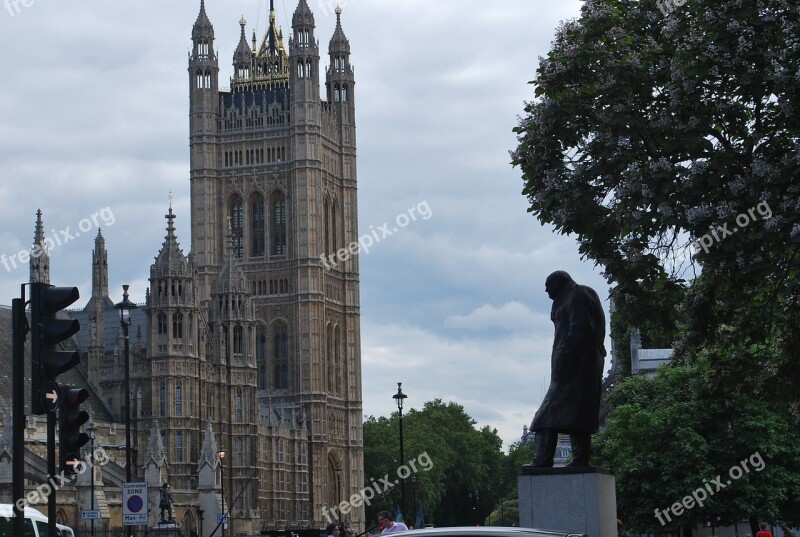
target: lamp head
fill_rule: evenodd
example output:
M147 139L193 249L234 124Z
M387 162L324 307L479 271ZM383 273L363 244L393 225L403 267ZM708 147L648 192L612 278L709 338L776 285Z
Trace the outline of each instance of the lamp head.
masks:
M398 381L398 390L396 394L392 396L396 401L397 405L399 411L402 411L403 405L403 400L408 396L402 392L402 383Z

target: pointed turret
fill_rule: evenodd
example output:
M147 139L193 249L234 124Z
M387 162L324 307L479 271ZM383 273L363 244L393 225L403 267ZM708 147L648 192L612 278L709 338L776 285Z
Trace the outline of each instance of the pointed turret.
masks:
M204 40L210 42L214 40L214 32L213 27L206 13L204 0L201 0L200 10L197 18L192 30L192 39L195 41L202 41Z
M339 53L349 55L350 53L350 45L341 25L341 17L342 9L338 5L335 10L337 21L334 33L329 43L329 54Z
M219 456L211 419L208 418L203 443L199 457L198 466L199 466L205 463L215 468L219 461Z
M146 456L145 467L149 462L150 460L154 461L158 467L160 466L166 455L158 422L158 420L154 418L150 433L150 438Z
M50 263L47 242L44 235L42 216L42 210L37 210L37 216L34 240L30 255L29 272L30 270L30 282L33 283L37 282L50 284Z
M168 213L165 217L168 221L167 230L167 234L161 249L155 259L155 263L151 266L151 279L155 277L170 277L181 276L191 278L192 274L186 257L183 253L177 240L175 233L174 221L176 217L170 205Z
M353 103L354 72L350 60L350 44L342 28L341 19L342 9L337 6L335 11L337 19L335 31L329 43L329 59L330 63L326 75L326 82L327 98L329 102L338 103L338 102ZM342 118L346 121L353 118Z
M98 299L108 305L113 305L113 302L108 295L108 259L105 244L105 240L99 228L95 241L95 247L92 254L92 263L93 267L92 282L92 297Z
M250 79L251 73L252 55L252 51L247 41L245 32L246 21L242 15L239 23L241 28L240 36L240 40L233 57L234 74L234 78L239 80Z
M214 295L241 295L242 298L251 294L249 283L236 256L234 254L230 227L226 235L226 259L221 271L214 283L212 293Z
M315 26L315 22L313 14L305 0L299 0L298 5L293 15L292 22L292 26L294 29L301 28L309 28L313 29Z
M315 26L313 14L305 0L300 0L293 16L292 23L293 36L290 43L289 63L290 61L292 93L291 97L293 105L300 105L292 110L292 116L296 119L298 124L304 124L310 122L316 115L316 111L312 108L307 108L307 103L317 107L320 101L319 96L320 89L319 72L319 47L314 34Z

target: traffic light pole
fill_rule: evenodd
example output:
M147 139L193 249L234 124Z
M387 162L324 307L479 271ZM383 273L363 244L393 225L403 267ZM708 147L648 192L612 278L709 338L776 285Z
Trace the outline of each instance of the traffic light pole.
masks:
M21 285L21 299L12 299L12 310L13 370L12 374L13 380L12 410L14 431L25 431L24 399L25 395L24 372L24 347L27 331L27 326L25 314L25 287ZM24 437L22 433L12 435L12 500L14 517L12 535L24 535L24 513L18 509L18 500L24 498Z
M56 466L55 447L56 441L55 436L56 418L53 412L48 412L47 417L47 440L48 444L47 457L48 473L51 479L55 477L56 471ZM56 488L53 487L48 496L48 535L56 536Z
M60 469L64 478L74 477L79 462L79 450L89 439L87 434L80 432L80 428L88 419L88 412L80 410L79 405L88 398L88 391L80 388L61 388L56 381L59 375L68 371L79 364L80 358L78 351L59 350L59 344L81 330L78 320L57 319L57 313L76 301L80 297L77 287L57 287L41 282L32 282L31 287L31 410L32 414L47 414L47 469L48 479L56 479L56 410L60 416ZM48 494L48 535L56 536L56 487L52 487ZM20 425L15 421L16 438L23 440L24 422ZM19 306L15 306L15 330L22 321L18 320ZM13 481L24 484L24 475L14 475ZM21 405L15 412L15 420L25 412ZM25 340L15 333L15 347ZM24 386L24 382L15 380L15 385ZM20 453L19 462L23 463L24 455ZM20 312L24 320L24 309ZM24 308L24 287L22 304ZM15 501L21 500L21 494ZM18 455L14 454L15 463Z

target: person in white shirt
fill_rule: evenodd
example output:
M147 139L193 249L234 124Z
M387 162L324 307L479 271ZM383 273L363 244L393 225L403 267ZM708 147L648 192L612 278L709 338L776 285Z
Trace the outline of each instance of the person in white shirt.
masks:
M400 532L408 531L408 527L403 523L393 521L388 511L381 511L377 516L378 523L379 523L382 530L381 534L397 533Z

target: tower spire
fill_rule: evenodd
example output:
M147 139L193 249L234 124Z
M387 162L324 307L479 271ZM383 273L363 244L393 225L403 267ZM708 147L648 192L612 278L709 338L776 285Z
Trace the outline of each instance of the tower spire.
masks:
M39 208L37 211L37 218L35 226L35 232L33 245L31 250L29 266L30 276L30 282L50 283L49 262L49 256L47 242L44 236L44 232L42 216L42 212Z

